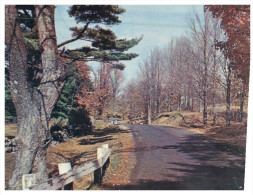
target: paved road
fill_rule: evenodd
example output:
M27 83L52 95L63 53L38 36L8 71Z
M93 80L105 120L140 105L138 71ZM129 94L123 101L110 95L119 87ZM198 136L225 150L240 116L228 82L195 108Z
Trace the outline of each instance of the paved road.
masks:
M132 130L136 144L135 152L137 159L137 163L132 175L131 183L129 185L119 187L119 189L149 190L153 189L162 190L223 190L243 189L244 173L244 155L236 149L222 143L216 142L202 135L179 129L161 126L139 125L127 125Z

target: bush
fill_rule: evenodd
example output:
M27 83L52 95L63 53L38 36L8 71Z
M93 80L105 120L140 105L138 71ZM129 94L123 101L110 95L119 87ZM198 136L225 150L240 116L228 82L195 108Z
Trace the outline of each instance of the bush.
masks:
M54 141L63 142L73 137L73 134L69 129L67 125L67 120L62 118L58 118L58 119L53 118L52 120L51 118L50 131L51 135Z
M74 136L80 136L85 135L91 133L92 129L92 124L90 120L88 112L82 108L78 107L78 108L73 109L70 111L69 122L69 127L73 133Z

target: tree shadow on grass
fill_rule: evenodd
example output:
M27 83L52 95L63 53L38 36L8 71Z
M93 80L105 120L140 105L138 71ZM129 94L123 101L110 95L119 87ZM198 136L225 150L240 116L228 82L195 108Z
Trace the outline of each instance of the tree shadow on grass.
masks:
M91 133L92 138L84 138L79 141L79 144L82 145L93 145L98 143L102 143L108 141L113 140L113 135L115 134L124 133L128 133L132 130L128 129L124 130L117 126L115 127L110 127L102 129L95 130L92 134Z
M101 137L114 134L123 133L125 133L134 132L129 129L122 129L117 126L114 127L109 127L102 129L94 131L93 135L95 136L93 137Z
M52 152L55 154L59 156L64 159L64 162L70 162L72 167L77 167L89 162L93 161L95 156L96 156L96 151L87 151L70 157L66 155L60 154L62 153ZM54 171L49 172L49 176L50 178L55 176L59 174L58 167L55 163L54 165L50 165L47 167L51 169ZM83 157L85 157L85 160L82 160Z
M82 139L78 142L80 146L81 145L93 145L98 143L102 143L106 141L112 140L113 138L113 136L106 136L102 137L96 138L91 138L85 139L87 138Z
M116 126L117 127L110 127L92 132L89 135L89 137L85 137L84 135L84 138L79 140L78 143L80 145L93 145L99 143L103 143L107 141L113 140L113 134L124 133L129 133L130 131L129 129L125 130L123 130ZM76 166L80 166L85 163L89 162L95 159L96 157L96 151L89 151L85 152L69 157L70 156L66 154L66 155L59 153L55 152L53 153L64 159L65 162L71 162L72 167ZM58 169L57 165L51 165L47 168L54 170L49 173L49 177L52 177L58 174ZM82 160L80 159L84 158L87 160Z

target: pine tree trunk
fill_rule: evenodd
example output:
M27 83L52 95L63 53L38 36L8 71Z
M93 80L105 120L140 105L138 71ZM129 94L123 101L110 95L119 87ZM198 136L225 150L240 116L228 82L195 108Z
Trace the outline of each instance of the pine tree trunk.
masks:
M8 51L10 78L12 98L17 112L18 127L17 138L16 136L18 150L16 154L16 162L14 171L9 182L9 189L21 190L21 179L23 174L35 173L36 175L37 182L45 181L48 177L46 169L46 150L51 139L48 123L52 110L59 96L63 84L60 80L62 68L57 62L57 48L54 24L54 6L36 6L36 10L38 21L39 42L42 50L41 57L42 61L43 73L41 83L37 89L33 88L31 84L27 80L27 68L26 49L23 36L17 18L17 8L11 4L5 7L6 44Z
M39 182L45 181L48 177L46 166L46 151L47 145L50 140L50 136L49 132L41 121L40 110L38 105L37 107L35 102L27 102L27 107L29 103L31 105L26 109L30 109L25 115L21 116L19 113L24 109L19 107L21 106L17 106L18 114L18 133L16 138L17 142L18 149L16 154L16 158L15 169L11 178L9 181L9 188L16 190L20 190L22 184L21 182L23 174L34 173L36 174L36 181Z

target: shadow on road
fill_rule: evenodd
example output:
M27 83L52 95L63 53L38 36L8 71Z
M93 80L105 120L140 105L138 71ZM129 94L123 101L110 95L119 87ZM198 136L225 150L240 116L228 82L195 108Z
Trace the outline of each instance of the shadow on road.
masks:
M167 160L165 167L164 176L166 179L158 181L154 179L144 179L124 185L112 186L108 185L103 187L106 189L123 190L240 190L244 188L245 157L245 148L241 148L210 139L205 136L196 134L183 137L179 143L174 145L152 146L145 146L137 148L131 148L122 152L134 152L138 156L138 152L153 151L157 151L174 150L180 153L187 154L191 161L184 160L180 161L182 159L173 159ZM133 182L135 179L135 175L133 172L132 178Z

